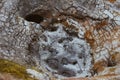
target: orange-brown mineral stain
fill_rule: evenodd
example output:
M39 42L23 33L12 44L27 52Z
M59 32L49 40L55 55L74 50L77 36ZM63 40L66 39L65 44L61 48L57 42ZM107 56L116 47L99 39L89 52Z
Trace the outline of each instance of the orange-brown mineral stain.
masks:
M105 20L104 20L99 23L95 23L97 24L93 27L97 30L101 30L99 29L106 27L104 26L108 25L108 22Z
M103 61L99 61L94 64L93 69L95 73L97 73L102 72L107 65L106 63L108 63L106 61L102 60Z
M114 3L116 0L109 0L110 3Z
M65 21L61 23L65 26L63 27L64 29L69 35L78 37L79 29L80 28L78 28L72 24L70 24L66 21Z
M95 41L93 37L92 36L92 32L88 30L88 32L87 30L84 36L86 40L90 45L92 47L94 47L94 43Z

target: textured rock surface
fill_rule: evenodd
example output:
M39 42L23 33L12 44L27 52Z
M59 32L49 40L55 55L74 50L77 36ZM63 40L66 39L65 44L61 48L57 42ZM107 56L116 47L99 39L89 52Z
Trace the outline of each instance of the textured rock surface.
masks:
M120 1L118 0L49 0L51 1L43 0L0 0L0 58L11 60L20 64L25 64L31 66L37 66L38 68L43 70L44 74L48 76L47 79L55 77L60 78L67 78L72 80L73 79L68 77L90 77L91 80L96 79L100 79L99 76L106 79L104 80L115 78L119 78L120 70L119 72L120 62L120 38L119 40L120 32ZM97 75L98 77L92 77ZM85 79L90 79L88 78L82 78Z
M55 25L54 30L56 27L56 30L52 31L47 31L43 32L43 33L40 37L40 42L39 40L40 47L41 63L42 63L41 65L47 66L43 64L47 64L50 67L55 70L57 70L58 71L49 70L53 73L59 74L67 77L78 76L87 76L89 75L90 77L90 70L91 66L92 58L90 54L90 47L86 42L84 39L81 39L77 37L74 37L66 33L63 29L63 25L59 24L61 25ZM47 67L46 67L46 68L50 69ZM46 62L44 63L41 62ZM83 74L85 75L82 75Z

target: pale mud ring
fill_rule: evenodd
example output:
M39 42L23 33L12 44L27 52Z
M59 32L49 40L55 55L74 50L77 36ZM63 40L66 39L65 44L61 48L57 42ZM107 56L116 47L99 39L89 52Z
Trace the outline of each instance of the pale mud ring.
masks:
M72 37L74 36L69 35L64 31L63 26L64 25L58 24L53 27L57 29L56 30L52 31L47 30L42 33L44 34L41 34L39 44L40 44L40 48L41 66L42 66L53 74L53 75L61 78L62 77L82 77L91 76L91 72L90 72L92 65L92 58L90 54L90 47L86 42L86 41L77 37Z

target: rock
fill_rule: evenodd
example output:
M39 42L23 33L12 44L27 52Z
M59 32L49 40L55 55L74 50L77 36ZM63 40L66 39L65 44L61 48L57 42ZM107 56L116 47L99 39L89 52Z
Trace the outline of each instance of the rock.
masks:
M119 5L119 0L88 0L49 0L51 1L45 0L1 0L0 3L0 58L11 60L17 63L26 65L30 66L35 66L38 68L42 67L42 70L48 78L52 78L62 79L60 78L69 79L74 79L77 77L89 77L83 79L101 79L99 78L108 79L119 78L119 70L118 66L119 66L120 38L119 40L120 32L119 24L120 20L119 18L120 14Z

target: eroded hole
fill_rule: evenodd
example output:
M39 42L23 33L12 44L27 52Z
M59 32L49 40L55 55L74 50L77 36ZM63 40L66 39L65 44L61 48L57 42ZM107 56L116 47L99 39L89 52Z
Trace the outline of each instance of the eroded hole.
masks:
M66 58L62 58L61 63L61 64L66 65L68 64L68 60Z
M28 21L38 23L42 22L44 18L41 16L37 14L30 14L28 15L24 18Z
M46 36L45 35L41 35L40 37L43 41L47 42L48 40Z
M58 43L63 43L63 41L67 40L68 41L72 41L74 39L72 37L68 37L66 38L62 38L58 40Z
M58 27L49 27L47 30L51 32L57 31Z
M59 65L59 61L58 60L54 58L49 58L51 59L47 59L46 62L48 65L49 66L54 69L58 69Z
M76 73L72 70L64 68L63 69L59 71L59 74L67 77L71 77L76 76Z
M117 63L113 60L110 58L107 59L108 64L107 65L108 67L112 67L116 65Z
M77 61L75 60L70 60L69 62L74 65L78 64L77 63Z

